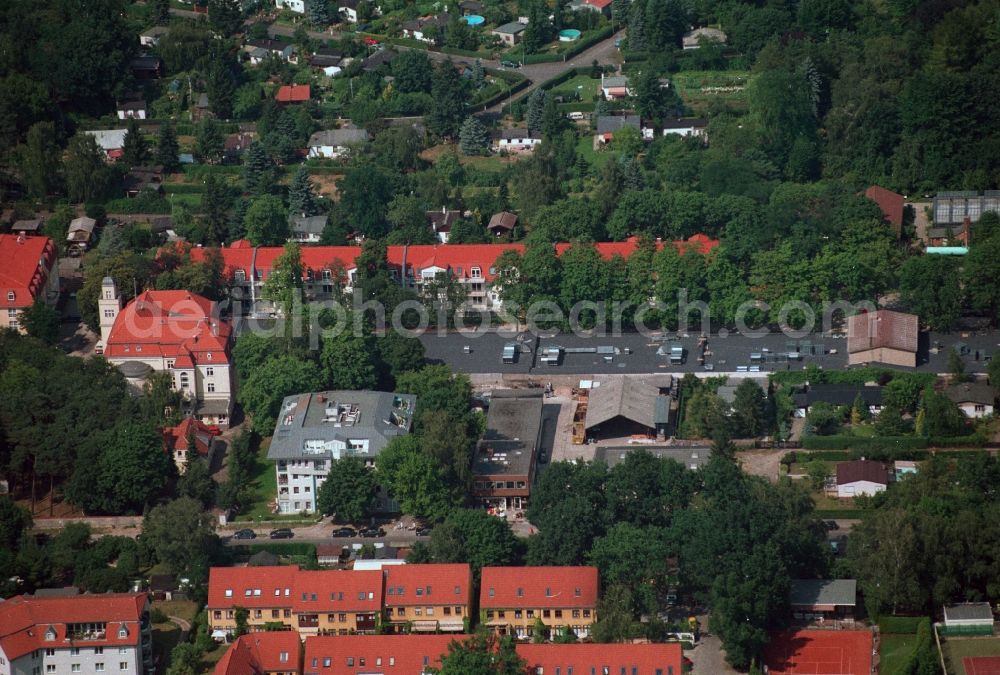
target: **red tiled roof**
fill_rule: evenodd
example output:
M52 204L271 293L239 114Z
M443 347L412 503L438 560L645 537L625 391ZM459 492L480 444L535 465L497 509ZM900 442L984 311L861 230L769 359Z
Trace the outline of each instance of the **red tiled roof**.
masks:
M480 599L480 607L498 609L520 607L543 608L566 608L577 607L586 608L596 606L598 593L598 571L596 567L560 567L556 566L530 567L486 567L482 569Z
M104 353L106 358L142 358L157 357L174 358L176 367L189 367L195 363L208 365L228 364L231 326L218 318L214 303L201 296L184 291L144 291L119 312L112 328Z
M324 570L320 571L300 571L295 574L290 605L295 614L311 612L322 613L339 611L380 612L382 604L383 577L381 570Z
M19 309L29 307L43 291L51 270L56 260L56 250L52 240L47 237L38 236L28 237L10 234L0 234L0 302L4 308L15 308ZM14 292L14 301L7 300L10 292Z
M304 671L321 675L358 675L375 672L387 675L418 675L423 672L426 666L440 666L440 657L448 651L448 647L453 640L465 640L467 635L392 635L310 636L305 641Z
M883 485L888 485L888 469L883 463L871 460L863 459L838 463L836 473L838 486L860 481L866 481Z
M591 667L596 667L598 672L606 672L616 675L622 671L633 675L669 675L682 675L682 649L680 644L588 644L516 644L516 651L527 663L527 673L543 672L547 674L555 672L589 674Z
M584 3L599 9L603 9L612 4L612 0L583 0Z
M189 433L193 433L197 453L206 458L211 448L212 439L221 432L217 427L211 427L190 416L175 427L166 427L161 431L166 445L169 451L180 449L189 450L188 437Z
M865 192L865 196L877 204L888 222L898 227L902 225L904 209L904 197L897 193L877 185L872 185Z
M281 86L278 90L275 97L276 101L280 103L295 103L308 101L311 96L310 85L294 85L289 85Z
M239 637L218 662L214 671L214 675L264 675L277 671L301 673L301 647L298 634L293 631L277 631L275 632L257 632Z
M299 568L291 566L263 566L242 568L214 567L210 570L207 608L218 609L230 608L238 605L249 609L264 608L287 607L291 605L292 591Z
M16 596L0 603L0 646L8 659L12 661L25 654L48 645L61 644L67 639L68 624L80 623L107 623L105 637L101 639L87 639L86 644L94 647L137 645L140 639L139 623L147 605L148 597L146 593L108 593L108 594L47 597ZM54 640L45 640L50 627L55 633ZM119 630L124 625L127 630L126 638L119 637Z
M385 607L417 605L469 605L471 590L471 570L469 564L406 564L385 567Z
M881 348L888 348L915 353L918 349L919 329L917 316L888 310L878 310L874 312L858 314L848 318L848 352L852 353Z
M399 271L405 265L409 276L418 276L421 270L434 268L451 270L458 277L471 278L471 269L478 266L482 280L489 282L495 277L495 262L503 252L510 250L523 254L525 245L518 243L496 243L492 244L474 244L396 245L387 247L387 258L389 265ZM253 276L259 281L265 280L275 261L285 250L281 247L269 247L251 248L242 240L220 250L225 262L226 275L230 278L240 269L248 280ZM305 271L313 271L314 279L319 280L324 269L330 269L333 262L337 261L348 271L355 268L355 261L362 251L361 246L305 246L300 250ZM616 256L628 257L638 248L638 239L634 237L622 242L604 242L595 244L596 250L606 261ZM703 234L695 234L686 241L673 242L680 252L693 250L703 255L710 253L721 243ZM194 248L190 254L195 261L205 260L206 249ZM566 243L555 244L557 254L562 255L571 245Z

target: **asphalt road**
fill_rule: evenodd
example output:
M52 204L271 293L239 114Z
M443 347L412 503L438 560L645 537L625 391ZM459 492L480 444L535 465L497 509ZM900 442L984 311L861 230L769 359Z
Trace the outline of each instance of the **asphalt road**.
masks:
M698 364L696 356L697 334L668 342L634 333L613 337L587 337L565 334L537 337L525 334L491 332L477 337L452 331L442 335L428 334L421 337L428 360L449 365L455 371L473 373L519 374L538 376L566 374L581 375L619 373L706 373L706 368ZM948 372L947 357L949 349L959 343L967 344L971 352L964 358L967 372L986 372L985 354L1000 353L1000 332L967 334L932 334L922 336L916 371L943 373ZM763 353L766 348L772 356L789 351L786 343L792 339L778 332L756 338L740 335L710 336L706 363L713 367L712 373L737 373L739 367L751 367L751 353ZM804 339L823 346L824 354L804 355L800 362L759 362L760 374L815 365L827 369L847 368L846 339L820 337L814 334ZM607 355L595 353L567 353L558 365L544 365L537 356L551 345L569 348L611 347L614 353ZM678 346L685 348L686 360L682 365L671 365L667 356L657 354L658 348ZM502 363L502 346L511 341L517 342L521 349L515 364ZM931 349L937 341L943 349ZM975 359L976 349L980 352L980 360Z

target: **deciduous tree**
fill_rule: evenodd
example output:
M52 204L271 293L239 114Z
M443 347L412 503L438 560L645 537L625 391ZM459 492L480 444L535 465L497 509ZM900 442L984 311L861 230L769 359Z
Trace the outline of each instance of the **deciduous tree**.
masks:
M339 522L360 523L370 515L376 485L374 473L368 469L360 458L348 456L333 461L328 477L319 488L316 499L316 507L322 514L334 515Z

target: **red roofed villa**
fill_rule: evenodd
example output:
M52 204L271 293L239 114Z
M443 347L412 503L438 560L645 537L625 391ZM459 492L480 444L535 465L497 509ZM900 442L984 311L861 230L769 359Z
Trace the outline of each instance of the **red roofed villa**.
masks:
M126 675L151 675L154 671L149 599L146 593L66 594L40 596L20 595L0 602L0 673L62 672L89 672L112 671Z
M571 630L579 638L589 637L592 624L596 621L596 608L598 597L598 571L596 567L554 567L529 566L525 567L486 567L481 570L480 607L486 626L497 633L514 635L519 639L530 639L533 635L536 619L541 619L550 633L560 630Z
M162 432L165 448L172 458L181 474L185 472L189 462L189 456L192 452L210 463L216 436L220 435L220 430L216 427L207 425L188 415L178 426L164 428Z
M297 633L288 631L277 631L273 632L257 632L239 637L227 651L216 665L214 675L257 675L298 674L302 672L301 663L301 644Z
M279 103L302 103L310 100L311 96L311 90L309 85L299 85L294 84L281 86L276 93L275 100Z
M56 245L48 237L0 234L0 298L4 303L5 312L0 312L0 329L9 328L25 332L20 322L20 312L31 306L37 297L52 305L58 298L59 283Z
M170 373L174 389L181 392L185 411L205 424L228 425L232 410L232 378L230 364L231 326L219 319L216 303L201 296L184 291L143 291L122 310L120 295L113 278L104 278L98 304L102 337L97 349L108 361L119 368L134 387L141 388L147 376L153 371Z

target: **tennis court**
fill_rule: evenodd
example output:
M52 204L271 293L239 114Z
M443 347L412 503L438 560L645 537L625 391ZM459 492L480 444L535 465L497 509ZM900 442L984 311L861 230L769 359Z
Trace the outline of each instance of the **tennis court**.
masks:
M802 631L772 633L770 642L764 652L764 661L771 675L871 675L873 640L871 632L866 631L803 630Z
M984 657L964 657L963 664L965 671L965 675L1000 675L1000 657L994 656L988 656Z

